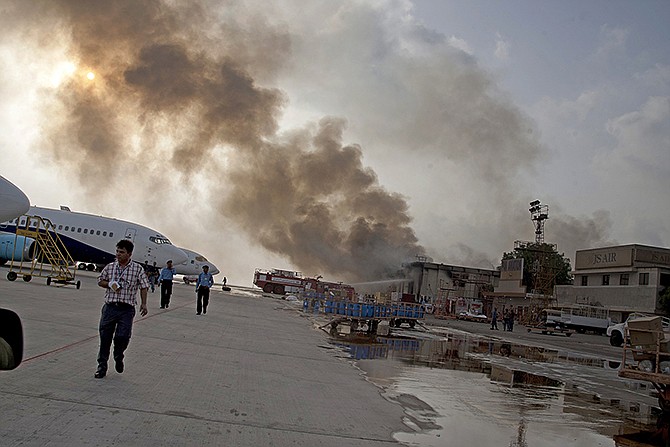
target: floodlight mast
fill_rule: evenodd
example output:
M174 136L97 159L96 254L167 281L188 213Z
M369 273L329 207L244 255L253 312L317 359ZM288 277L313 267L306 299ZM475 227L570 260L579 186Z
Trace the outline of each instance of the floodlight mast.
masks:
M535 242L539 244L544 243L544 223L548 218L548 205L542 205L539 200L535 200L530 203L529 211L531 214L531 220L533 221L535 228Z

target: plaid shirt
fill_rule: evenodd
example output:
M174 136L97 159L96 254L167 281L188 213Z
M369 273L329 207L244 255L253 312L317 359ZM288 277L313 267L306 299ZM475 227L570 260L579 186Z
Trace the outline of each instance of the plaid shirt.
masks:
M140 264L132 261L124 268L119 265L118 260L108 264L102 271L97 281L105 280L110 282L117 281L122 287L115 292L110 288L106 288L105 297L105 303L119 302L136 305L136 298L138 289L148 289L150 284L146 274Z

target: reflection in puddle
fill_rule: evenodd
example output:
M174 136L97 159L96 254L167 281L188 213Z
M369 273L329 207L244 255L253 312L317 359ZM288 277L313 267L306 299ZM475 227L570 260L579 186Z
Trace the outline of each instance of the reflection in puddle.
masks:
M541 447L564 446L586 446L666 445L657 443L625 444L631 436L641 436L640 431L655 431L659 413L651 384L621 379L617 374L619 362L533 346L526 346L455 332L438 337L417 333L421 338L391 338L383 337L335 339L331 342L344 351L365 372L368 379L382 388L386 397L404 406L407 417L406 423L416 432L395 434L396 439L407 445L426 446L522 446Z

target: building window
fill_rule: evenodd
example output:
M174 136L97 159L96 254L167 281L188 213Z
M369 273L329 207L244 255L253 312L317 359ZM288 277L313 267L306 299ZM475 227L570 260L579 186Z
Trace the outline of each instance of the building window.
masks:
M620 275L620 285L629 285L629 275L628 273L624 273Z
M667 287L670 286L670 274L666 273L660 273L660 277L659 286L663 287Z
M588 286L588 276L584 275L581 278L581 286Z
M649 285L649 273L640 273L639 276L639 285Z
M602 278L602 285L609 285L610 277L610 275L603 275Z

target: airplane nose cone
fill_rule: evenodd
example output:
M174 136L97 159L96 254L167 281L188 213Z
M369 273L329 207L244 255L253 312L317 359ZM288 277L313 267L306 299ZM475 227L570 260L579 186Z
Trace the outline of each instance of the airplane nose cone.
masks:
M178 265L184 263L188 260L188 256L185 252L178 248L173 246L166 246L169 258L173 261L173 265Z
M13 219L26 213L30 206L29 200L25 194L17 187L0 175L0 222L2 222Z
M213 275L216 275L221 272L215 266L211 264L207 264L209 265L209 273Z

